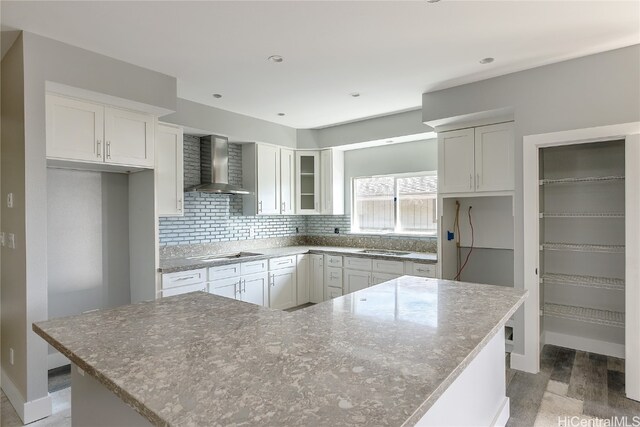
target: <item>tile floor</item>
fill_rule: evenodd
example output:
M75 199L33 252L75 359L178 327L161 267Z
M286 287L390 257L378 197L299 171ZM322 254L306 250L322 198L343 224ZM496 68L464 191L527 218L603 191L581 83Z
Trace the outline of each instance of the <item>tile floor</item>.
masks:
M628 425L632 425L633 417L640 416L640 403L624 398L624 360L552 346L545 346L542 353L541 364L541 372L535 375L507 369L507 394L511 400L511 418L506 426L513 427L568 427L568 425L587 425L591 426L606 425L593 423L595 418L606 419L627 416ZM29 425L31 427L71 427L70 388L52 391L65 384L64 374L51 377L49 383L53 404L53 415ZM0 427L13 427L22 425L16 413L2 392L0 420ZM581 420L591 424L579 424ZM563 423L567 419L571 424Z

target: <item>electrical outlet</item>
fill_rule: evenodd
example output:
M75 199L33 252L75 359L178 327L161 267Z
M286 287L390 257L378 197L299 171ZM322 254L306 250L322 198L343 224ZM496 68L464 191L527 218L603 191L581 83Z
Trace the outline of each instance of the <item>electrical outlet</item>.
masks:
M295 227L295 232L298 233L299 233L299 227Z
M255 238L255 229L254 227L250 227L249 230L249 237L251 238Z
M7 196L7 207L9 208L13 208L13 193L8 193Z
M341 233L340 232L339 228L337 227L334 228L334 233L337 234Z
M14 350L15 349L11 348L9 350L9 361L11 365L14 365Z
M9 233L8 236L8 247L11 249L15 249L16 246L15 241L15 234L13 233Z

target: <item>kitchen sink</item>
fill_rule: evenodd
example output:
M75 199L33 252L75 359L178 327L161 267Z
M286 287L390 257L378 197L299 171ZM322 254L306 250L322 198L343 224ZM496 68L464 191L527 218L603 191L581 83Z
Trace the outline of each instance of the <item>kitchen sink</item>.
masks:
M367 249L367 250L360 251L363 253L375 255L394 255L398 256L407 255L411 253L409 252L404 251L388 250Z
M199 260L205 262L225 260L239 259L249 257L258 256L263 255L259 253L247 252L236 252L238 253L222 254L218 254L206 255L187 257L187 259L194 260Z

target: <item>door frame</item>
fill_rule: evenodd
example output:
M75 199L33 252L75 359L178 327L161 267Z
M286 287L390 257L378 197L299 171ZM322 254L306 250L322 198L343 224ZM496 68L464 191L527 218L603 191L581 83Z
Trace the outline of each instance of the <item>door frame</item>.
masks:
M640 186L628 184L633 181L640 182L640 122L628 123L526 136L523 137L523 188L524 228L524 288L529 291L529 298L525 301L524 354L512 359L512 367L530 372L538 372L540 367L540 299L538 270L539 261L539 152L541 148L616 140L625 139L625 202L625 238L626 242L625 289L625 328L626 392L628 398L640 400L640 336L636 335L640 327L640 263Z

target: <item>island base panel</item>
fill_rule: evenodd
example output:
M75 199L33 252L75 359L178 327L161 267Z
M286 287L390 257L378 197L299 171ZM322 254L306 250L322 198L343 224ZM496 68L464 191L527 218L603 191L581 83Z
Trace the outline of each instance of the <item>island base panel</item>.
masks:
M72 427L110 427L117 426L140 427L149 427L153 425L112 392L88 374L81 371L76 365L72 364L71 375L72 382L71 393L72 398L71 407L71 419Z
M509 399L506 395L505 362L505 342L503 333L498 332L486 345L416 424L422 427L442 427L467 425L504 427L509 418Z

